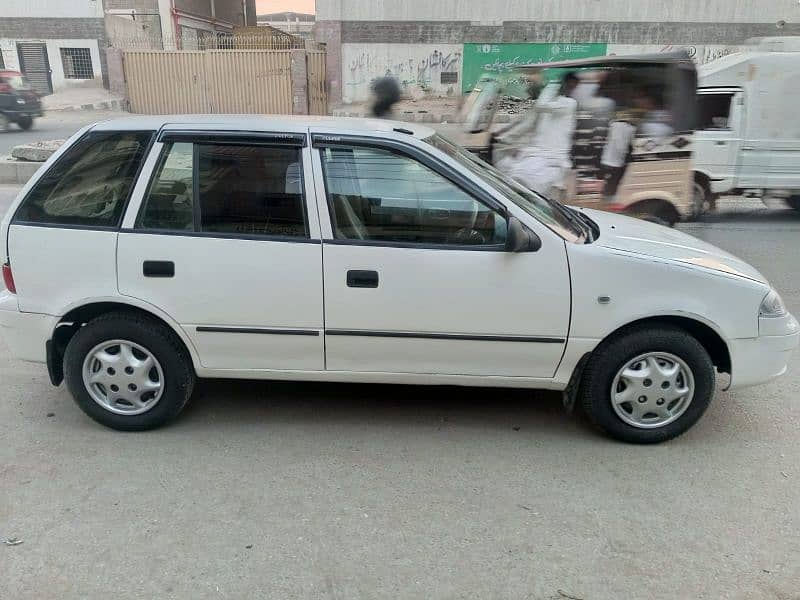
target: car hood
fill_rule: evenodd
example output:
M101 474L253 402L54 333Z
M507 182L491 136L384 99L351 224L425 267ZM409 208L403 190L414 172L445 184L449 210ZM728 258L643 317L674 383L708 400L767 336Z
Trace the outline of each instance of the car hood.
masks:
M765 277L756 269L742 260L712 245L677 230L641 220L608 212L588 209L581 209L600 227L600 236L593 244L611 249L624 251L733 275L767 284Z

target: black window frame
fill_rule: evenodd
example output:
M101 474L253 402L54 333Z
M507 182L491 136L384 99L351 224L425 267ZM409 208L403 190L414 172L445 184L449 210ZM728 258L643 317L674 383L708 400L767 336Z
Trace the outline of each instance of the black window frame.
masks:
M319 243L321 240L311 238L306 181L305 159L303 150L308 144L307 136L303 134L271 132L233 131L220 132L212 131L161 131L157 141L162 144L157 161L152 171L134 221L132 228L123 230L127 233L207 238L212 239L239 239L257 241L270 241L300 243ZM237 145L248 146L293 147L298 149L300 175L301 179L300 192L305 230L304 236L212 232L202 231L202 215L199 194L198 148L202 145ZM154 185L161 166L166 159L172 143L192 143L192 184L193 230L142 228L141 223L151 190Z
M77 230L120 231L129 208L130 202L149 157L157 136L158 130L154 129L124 129L102 130L90 129L66 148L56 161L43 172L18 204L10 221L10 225ZM133 178L133 182L123 202L122 208L115 224L111 225L66 224L26 221L18 218L19 212L25 204L30 196L50 171L65 162L71 148L81 143L88 138L98 134L116 134L149 134L149 138L145 147L140 161Z
M439 159L412 145L393 140L372 138L363 136L355 136L319 133L312 135L312 147L317 150L321 168L329 221L333 229L335 211L328 190L327 175L321 150L328 147L354 146L380 149L405 156L422 164L488 208L498 213L508 223L509 213L506 207L469 179ZM442 250L449 251L467 251L506 252L506 244L486 244L482 245L460 244L440 244L412 242L348 239L337 238L332 230L333 238L326 238L322 240L324 244Z
M83 80L89 80L94 79L94 64L92 58L90 47L59 47L59 53L63 74L65 79ZM88 59L89 77L76 76L75 61L78 53L74 52L75 51L85 51L85 55L81 52L81 56L78 57L81 68L85 67L84 60L84 56ZM66 67L65 60L68 56L71 62L72 75L68 74ZM81 74L85 75L88 71L82 71Z

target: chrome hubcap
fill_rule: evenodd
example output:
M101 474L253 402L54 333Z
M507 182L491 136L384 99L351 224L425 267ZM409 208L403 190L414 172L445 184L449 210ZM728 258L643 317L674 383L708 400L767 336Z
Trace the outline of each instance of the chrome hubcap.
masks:
M137 415L148 411L161 399L164 386L164 375L160 364L150 351L135 343L125 340L112 340L97 345L86 356L83 367L83 380L87 390L94 401L107 410L120 415Z
M662 427L677 420L688 408L693 398L695 386L693 375L691 370L682 359L672 354L655 352L637 356L620 369L613 381L611 389L611 402L616 413L624 422L637 428L650 429Z

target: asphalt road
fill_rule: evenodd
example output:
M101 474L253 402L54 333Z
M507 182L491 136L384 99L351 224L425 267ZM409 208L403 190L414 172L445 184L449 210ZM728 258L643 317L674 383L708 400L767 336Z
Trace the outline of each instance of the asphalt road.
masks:
M0 157L9 155L13 146L38 141L60 139L65 139L69 137L82 127L95 122L126 115L128 113L113 111L53 111L40 118L35 119L33 128L26 132L14 125L7 131L0 131Z
M358 598L683 599L800 599L800 355L785 378L758 388L719 394L703 420L685 436L656 448L624 445L599 436L583 419L562 413L559 395L497 390L213 381L204 384L181 418L169 428L137 435L107 431L81 414L64 389L49 386L44 367L11 361L0 341L0 539L19 537L23 544L0 548L0 598ZM800 315L800 274L796 266L800 242L800 216L791 211L762 209L752 203L730 203L722 214L683 228L756 264L783 293L790 309ZM12 190L0 188L0 203Z

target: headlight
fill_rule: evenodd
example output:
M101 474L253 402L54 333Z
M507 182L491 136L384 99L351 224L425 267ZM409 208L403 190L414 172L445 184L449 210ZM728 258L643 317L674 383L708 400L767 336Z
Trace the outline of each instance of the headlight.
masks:
M25 104L25 100L20 98L19 98L16 100L17 104Z
M763 300L759 309L759 316L763 318L772 318L783 317L787 315L787 310L780 295L775 290L771 290Z

